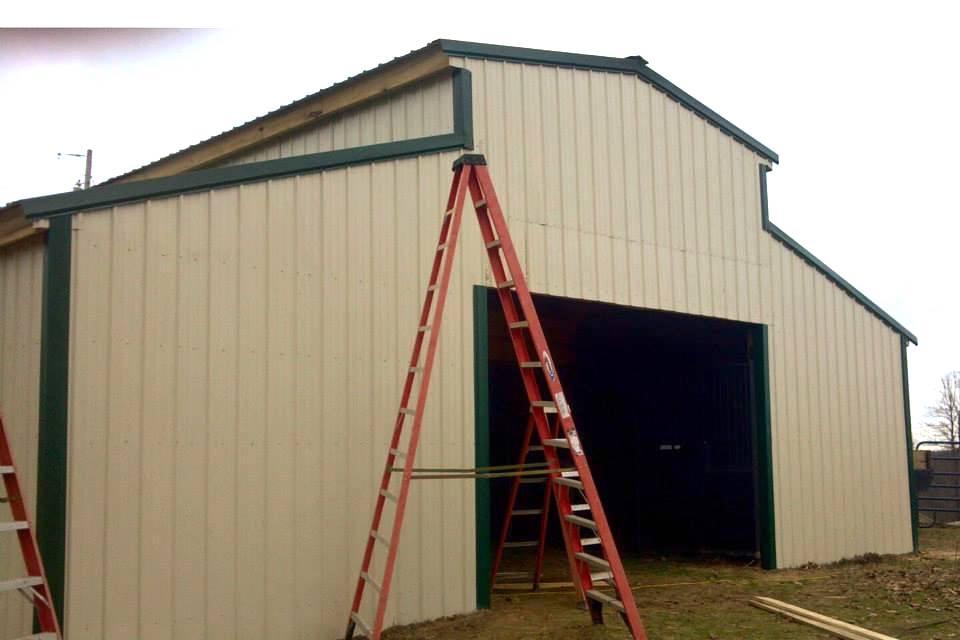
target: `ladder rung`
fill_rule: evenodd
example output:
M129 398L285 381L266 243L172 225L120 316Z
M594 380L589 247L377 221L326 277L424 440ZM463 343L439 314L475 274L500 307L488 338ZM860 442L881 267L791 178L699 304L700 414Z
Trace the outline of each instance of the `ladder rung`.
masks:
M514 329L529 328L529 321L523 320L525 321L520 321L508 323L509 329Z
M621 612L625 611L623 604L620 600L596 590L588 590L585 595L589 598L607 605L611 606Z
M0 522L0 532L23 530L29 528L29 523L25 521L11 521L9 522Z
M486 248L489 249L497 248L501 246L501 242L498 238L494 240L485 243Z
M371 586L379 593L382 591L381 585L373 578L366 572L361 572L360 577Z
M418 332L422 333L430 330L431 329L431 325L422 325L418 327Z
M518 481L522 484L542 484L546 482L546 478L542 477L540 478L522 478Z
M453 214L454 210L455 209L449 209L445 211L444 216L449 216Z
M584 503L582 504L575 504L571 505L571 510L574 512L580 512L592 510L589 504Z
M560 477L562 478L554 478L554 482L561 485L566 486L573 488L582 490L584 487L583 483L578 480L570 479Z
M543 441L544 445L556 448L562 448L569 449L569 441L565 438L556 438L554 439L547 439Z
M406 457L406 453L397 449L392 448L391 447L390 452L395 458L404 458Z
M394 494L386 490L382 489L379 492L380 495L389 500L395 503L399 502L398 501L398 497Z
M581 546L590 546L597 545L601 544L601 539L598 537L589 537L587 538L581 538L580 540Z
M528 447L528 452L541 451L545 450L543 449L545 448L541 445L533 445Z
M504 548L518 548L537 547L539 543L538 541L523 541L519 542L504 542Z
M507 288L511 288L515 286L514 280L510 279L511 280L506 280L497 284L497 288L502 289Z
M10 580L0 581L0 592L12 591L31 587L41 585L43 582L42 578L35 576L24 577Z
M609 562L602 558L583 552L578 552L574 555L578 560L602 569L609 570L610 566Z
M371 530L370 534L372 538L384 545L384 546L389 547L391 542L386 538L380 535L377 531Z
M487 206L487 202L484 198L475 202L475 208L482 208Z
M415 409L409 408L407 408L403 407L405 408L400 408L400 413L407 415L415 415L416 413Z
M595 529L598 527L594 521L579 516L573 515L565 515L564 518L566 521L577 525L586 528Z
M12 466L0 466L0 474L10 474L14 473L14 467Z
M363 633L363 635L369 636L371 634L371 630L367 623L355 612L351 612L350 617L357 627L359 627Z
M612 572L603 571L601 572L591 572L591 580L595 582L598 581L608 581L612 582L613 578Z
M549 400L536 400L531 402L531 406L541 408L548 409L553 408L554 410L556 406L554 402Z
M543 509L520 509L516 510L513 510L511 514L513 516L520 516L539 515L543 513Z
M520 368L542 368L542 363L539 361L524 361L520 363Z
M579 472L575 470L570 470L568 471L562 471L561 473L561 477L568 478L578 478L579 476Z

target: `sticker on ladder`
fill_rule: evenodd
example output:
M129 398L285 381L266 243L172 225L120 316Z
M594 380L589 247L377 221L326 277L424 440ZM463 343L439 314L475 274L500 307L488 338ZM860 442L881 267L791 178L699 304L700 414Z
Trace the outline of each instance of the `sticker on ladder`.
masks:
M577 433L575 429L571 429L568 433L567 436L571 451L576 455L581 456L583 455L583 450Z
M544 364L545 369L548 375L551 380L555 379L556 376L554 367L551 359L547 350L544 350L542 354L542 360Z
M570 408L565 399L564 392L557 392L555 396L555 403L560 416L564 419L571 417L571 412Z

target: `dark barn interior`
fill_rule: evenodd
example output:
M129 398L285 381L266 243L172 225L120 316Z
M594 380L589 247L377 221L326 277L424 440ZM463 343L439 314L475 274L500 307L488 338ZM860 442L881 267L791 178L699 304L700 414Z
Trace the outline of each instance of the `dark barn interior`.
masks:
M756 526L753 400L750 343L751 325L711 318L545 296L535 296L537 308L606 512L621 552L643 553L755 555L758 549ZM528 409L499 301L491 290L488 294L490 433L490 464L516 464ZM510 480L491 482L491 533L495 545L504 517ZM515 518L510 540L535 540L536 518ZM542 499L543 484L522 485L518 508L535 508ZM550 545L562 547L555 512L551 513Z

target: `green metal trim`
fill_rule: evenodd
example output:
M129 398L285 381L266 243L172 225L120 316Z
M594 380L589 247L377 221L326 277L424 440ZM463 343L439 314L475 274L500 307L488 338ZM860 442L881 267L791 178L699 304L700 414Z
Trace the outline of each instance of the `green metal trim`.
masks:
M764 165L760 165L759 170L762 224L764 230L836 285L843 290L855 300L881 320L885 324L899 333L914 344L918 344L916 336L884 311L880 307L776 225L769 219L768 196L766 174L771 169Z
M901 356L902 390L903 397L908 478L910 501L912 540L914 553L920 550L919 540L919 516L918 499L915 485L914 472L913 446L911 414L909 392L908 365L907 354L908 340L907 336L901 336Z
M489 354L488 309L487 287L473 286L474 353L475 451L475 467L490 467L489 394L488 360ZM490 598L491 594L490 573L492 564L491 549L491 509L490 486L488 480L478 480L475 485L476 553L476 605L478 609L490 608Z
M172 176L125 183L104 184L87 190L57 194L24 200L19 203L28 218L49 217L124 203L232 185L324 170L357 164L361 164L462 148L464 140L462 134L452 133L402 141L363 146L340 150L218 168L200 170Z
M39 422L36 533L50 589L62 628L64 624L63 596L65 584L68 415L69 339L70 317L72 216L63 216L51 220L46 239L43 281L39 407Z
M362 146L340 150L244 164L233 166L204 169L173 176L123 183L108 183L89 189L27 199L18 203L28 218L50 217L125 203L298 174L457 149L473 149L472 81L470 71L458 68L453 75L453 109L454 131L450 133L394 142Z
M761 557L761 566L765 569L777 569L777 562L775 513L774 504L774 483L772 445L772 424L770 400L769 361L769 349L768 326L758 325L751 331L753 369L754 427L756 502L757 511L756 515L758 540Z
M462 139L461 146L467 150L472 150L474 146L472 88L472 76L470 70L458 68L453 75L453 101L454 133L460 135Z
M778 154L770 149L668 80L648 67L646 61L639 57L618 58L469 42L442 39L437 42L448 55L536 64L634 74L655 87L763 157L774 162L779 162Z

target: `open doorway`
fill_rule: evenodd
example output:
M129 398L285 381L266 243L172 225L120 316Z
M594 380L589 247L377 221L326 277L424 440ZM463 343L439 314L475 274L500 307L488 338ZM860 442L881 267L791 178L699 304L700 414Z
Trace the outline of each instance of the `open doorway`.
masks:
M769 463L763 327L746 323L565 298L534 295L536 306L618 547L623 553L702 554L754 557L771 555L768 489L764 470ZM478 464L500 465L516 463L528 409L499 301L493 291L478 288L475 312L485 314L485 361L477 371L486 381L486 416L478 407L478 418L486 421L486 434L478 433ZM494 544L505 514L509 481L478 484L478 574L483 544ZM554 512L550 541L562 546ZM773 558L763 556L764 566L773 566Z

